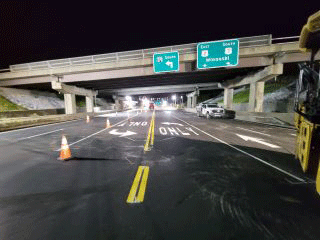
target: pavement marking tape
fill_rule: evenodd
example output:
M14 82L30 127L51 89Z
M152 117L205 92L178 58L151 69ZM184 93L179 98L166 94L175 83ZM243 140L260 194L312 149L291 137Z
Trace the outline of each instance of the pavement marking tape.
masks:
M305 182L305 180L294 175L284 170L269 163L255 156L240 149L218 138L213 136L210 134L198 128L187 122L183 120L173 116L175 118L183 122L196 129L210 137L232 148L238 151L255 159L277 170L299 181L304 182Z
M146 188L149 171L149 167L147 166L139 166L135 177L130 191L126 202L129 203L141 203L144 201L144 197Z

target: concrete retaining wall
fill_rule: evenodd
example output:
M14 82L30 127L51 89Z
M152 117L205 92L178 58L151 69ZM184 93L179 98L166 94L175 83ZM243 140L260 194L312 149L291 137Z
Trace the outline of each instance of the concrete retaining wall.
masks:
M282 113L270 112L272 113L264 112L252 112L240 111L236 111L236 118L244 120L254 118L256 119L257 117L264 118L273 118L277 119L282 122L292 126L294 125L294 113Z
M38 110L34 110L18 111L14 111L0 112L0 118L7 118L22 117L37 116L35 115L42 116L51 115L64 114L65 112L64 108L60 109L56 109Z
M102 113L103 112L98 112L100 113L80 113L67 115L65 114L54 115L40 116L22 117L8 118L4 118L0 119L0 132L2 131L6 131L15 129L28 127L47 124L61 122L69 121L79 119L83 119L85 120L87 115L88 115L92 117ZM106 111L109 113L117 112L115 110L110 110ZM130 109L124 109L123 111L126 111ZM117 111L118 112L122 112L121 111Z
M290 113L294 112L294 99L292 98L288 98L290 99L285 99L274 101L266 101L266 99L263 103L263 108L264 112L270 113L274 112L281 113ZM233 109L236 111L247 111L248 109L248 103L233 103Z
M85 119L87 115L86 113L79 113L77 114L67 115L63 114L59 115L53 115L43 116L31 117L11 118L0 119L0 131L5 131L20 128L34 126L45 124L68 121L82 118ZM92 113L91 116L93 115Z
M236 118L234 119L240 120L253 122L270 124L274 125L283 126L293 127L294 125L294 114L293 112L289 113L278 113L274 112L270 113L266 112L254 112L240 111L236 111ZM194 108L185 108L184 110L188 112L192 112L192 113L196 114L196 109Z

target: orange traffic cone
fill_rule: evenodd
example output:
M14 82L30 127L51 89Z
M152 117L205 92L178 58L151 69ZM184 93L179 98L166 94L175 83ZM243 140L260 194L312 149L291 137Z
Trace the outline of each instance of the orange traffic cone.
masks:
M90 119L89 115L87 115L86 122L89 123L90 121Z
M111 127L108 117L106 123L106 128L110 128Z
M71 158L71 152L69 147L67 141L66 137L63 134L62 139L61 148L60 155L58 159L59 160L67 160Z

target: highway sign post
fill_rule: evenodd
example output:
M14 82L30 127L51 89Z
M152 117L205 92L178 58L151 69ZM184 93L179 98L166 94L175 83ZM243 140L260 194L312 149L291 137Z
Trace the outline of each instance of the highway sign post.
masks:
M198 43L197 48L197 68L200 69L214 68L223 67L234 66L238 65L239 55L239 39L229 39L231 40L218 41Z
M178 71L179 71L179 53L177 52L167 52L163 53L155 53L153 56L153 68L155 73Z

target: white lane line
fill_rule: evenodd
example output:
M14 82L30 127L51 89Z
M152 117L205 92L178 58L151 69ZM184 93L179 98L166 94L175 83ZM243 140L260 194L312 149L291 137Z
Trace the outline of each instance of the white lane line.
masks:
M271 135L259 132L247 129L239 127L236 127L236 128L248 131L256 133L267 136L271 136Z
M87 139L100 133L107 130L110 130L110 128L114 128L113 127L118 125L126 121L128 121L128 118L125 119L115 124L108 128L105 128L88 136L77 141L67 145L71 146L82 141ZM138 114L135 115L129 118L130 119L137 116ZM54 151L61 151L61 148L58 149Z
M289 135L296 136L296 134L295 134L291 134Z
M224 141L216 137L215 137L208 133L194 126L183 120L173 116L175 118L183 122L196 129L210 137L230 147L234 149L259 161L289 176L299 181L304 182L305 182L305 180L294 175L284 170L269 163L255 156L240 149L232 145L231 145Z
M27 137L16 139L18 141L32 138L48 134L59 131L63 130L63 128L61 129L59 129L52 131L39 134Z
M44 127L47 126L51 126L59 124L63 124L72 122L77 121L84 120L82 119L75 119L77 120L63 121L65 122L54 123L46 124L38 126L31 127L18 129L12 130L1 132L0 133L1 134L10 133L18 131L31 129L36 128Z

